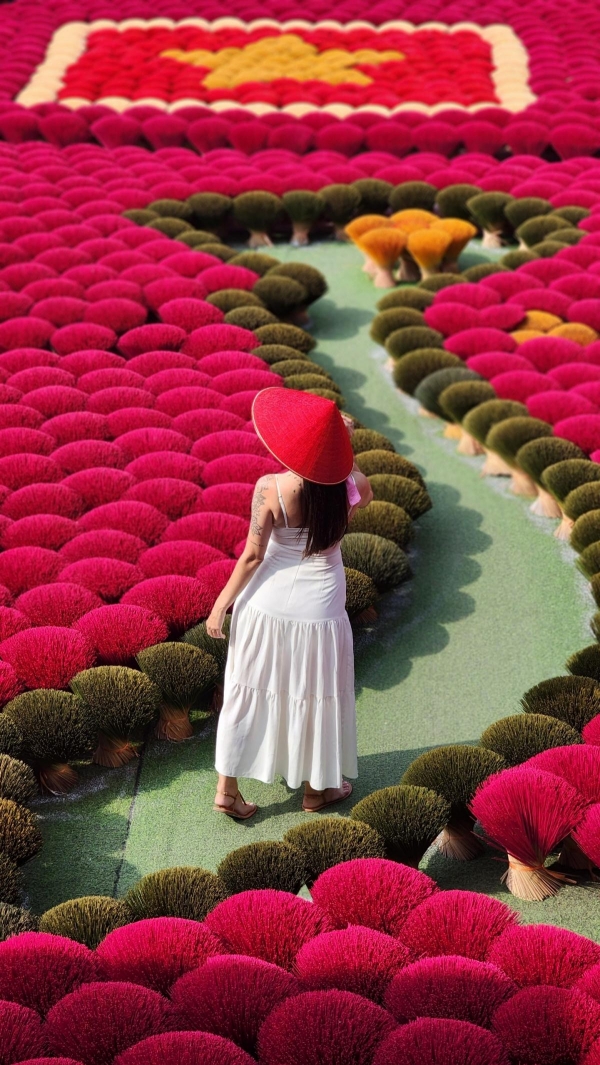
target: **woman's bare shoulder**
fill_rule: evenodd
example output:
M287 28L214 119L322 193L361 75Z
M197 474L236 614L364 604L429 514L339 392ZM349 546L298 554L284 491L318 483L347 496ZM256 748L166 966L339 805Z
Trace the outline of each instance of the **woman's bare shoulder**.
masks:
M263 496L265 501L266 501L270 493L274 492L276 496L276 480L274 474L265 474L258 479L254 488L254 496Z

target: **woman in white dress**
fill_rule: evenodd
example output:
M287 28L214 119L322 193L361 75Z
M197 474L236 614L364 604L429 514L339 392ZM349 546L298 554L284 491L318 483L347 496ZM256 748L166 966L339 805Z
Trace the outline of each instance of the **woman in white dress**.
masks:
M346 586L340 544L353 510L367 505L373 497L368 480L355 465L351 442L352 423L343 419L334 403L322 397L277 387L259 392L253 406L253 420L258 436L287 471L261 478L255 487L248 540L228 583L218 597L206 625L210 636L223 639L222 626L227 610L234 603L224 687L224 699L217 730L216 768L219 775L214 810L244 821L255 814L258 806L244 801L238 789L238 775L272 783L279 773L293 789L304 783L303 810L314 813L349 797L353 788L342 776L357 776L356 726L352 629L345 609Z

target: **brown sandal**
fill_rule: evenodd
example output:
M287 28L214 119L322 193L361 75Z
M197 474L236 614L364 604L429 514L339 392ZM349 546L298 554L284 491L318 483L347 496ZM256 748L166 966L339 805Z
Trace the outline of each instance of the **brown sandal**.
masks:
M314 813L319 812L327 807L344 801L349 798L353 790L353 786L347 781L343 781L342 788L346 786L348 790L343 794L334 799L327 801L323 801L320 805L313 807L308 807L302 804L302 808L304 812Z
M215 802L213 806L214 811L223 813L237 820L247 820L256 814L258 807L256 804L245 804L251 807L250 812L244 813L239 813L235 811L235 800L239 797L244 804L246 802L238 789L235 795L231 795L231 793L221 792L219 794L232 798L233 802L231 806L226 806Z

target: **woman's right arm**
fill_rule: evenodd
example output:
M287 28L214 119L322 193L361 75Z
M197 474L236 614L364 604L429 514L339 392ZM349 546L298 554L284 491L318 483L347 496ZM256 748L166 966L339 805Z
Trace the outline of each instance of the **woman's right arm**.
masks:
M229 580L215 602L210 615L206 622L207 634L216 639L223 639L222 625L227 611L247 584L263 560L273 526L273 506L274 480L273 475L266 475L257 482L253 495L250 526L245 547L237 562Z

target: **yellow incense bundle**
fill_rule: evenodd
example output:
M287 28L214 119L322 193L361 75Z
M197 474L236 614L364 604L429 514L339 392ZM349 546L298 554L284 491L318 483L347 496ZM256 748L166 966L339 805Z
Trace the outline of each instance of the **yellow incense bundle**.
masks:
M417 231L408 235L407 246L408 250L420 269L423 278L427 278L440 272L441 265L452 242L450 235L439 229L430 228Z
M540 331L545 333L564 324L563 320L556 315L543 311L533 309L528 311L526 316L522 324L523 329Z
M525 343L526 341L546 335L543 331L537 329L527 328L519 328L511 333L517 344Z
M367 214L358 217L346 225L344 232L352 242L358 245L360 239L363 235L371 230L391 226L391 222L386 216L374 214ZM362 269L372 277L376 274L377 268L372 259L365 253L366 257Z
M356 243L358 239L365 233L372 229L385 227L391 225L391 220L385 216L374 214L358 216L345 226L345 232L350 239Z
M431 228L445 233L450 237L451 241L445 253L444 268L451 272L458 272L458 258L466 246L477 234L477 228L469 222L458 218L446 218L433 221Z
M393 227L381 227L367 231L357 242L358 245L375 265L376 269L374 277L375 288L393 287L394 283L392 271L406 245L406 235Z
M598 333L590 327L582 323L574 322L569 322L561 325L549 331L548 335L560 337L574 341L584 347L592 343L598 339Z
M437 220L437 216L430 212L419 208L409 208L397 212L391 215L390 220L394 226L401 228L406 234L430 227Z

